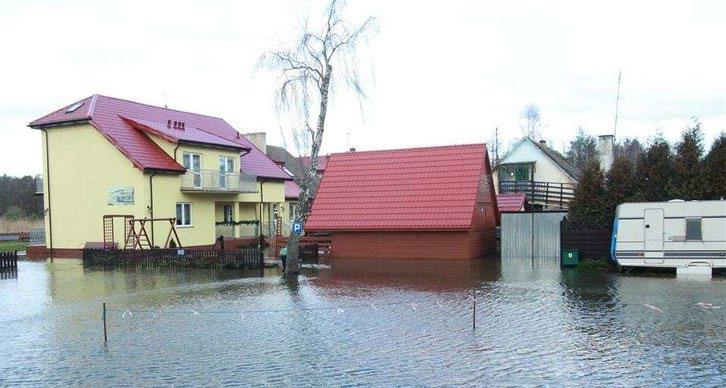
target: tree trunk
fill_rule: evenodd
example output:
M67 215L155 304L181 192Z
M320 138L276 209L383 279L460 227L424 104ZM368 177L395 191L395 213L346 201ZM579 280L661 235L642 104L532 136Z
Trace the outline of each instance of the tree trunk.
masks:
M317 160L322 142L327 112L329 90L332 68L328 63L325 75L323 77L320 89L320 110L316 130L311 148L310 163L308 167L306 181L300 194L299 203L300 212L296 218L296 222L300 222L304 224L310 212L312 200L314 199L318 186L317 167L318 165ZM288 242L287 273L298 273L300 268L299 251L299 244L300 236L291 234Z
M287 274L295 274L299 272L300 265L299 254L299 236L295 234L291 233L289 238L288 245L287 258L285 272Z

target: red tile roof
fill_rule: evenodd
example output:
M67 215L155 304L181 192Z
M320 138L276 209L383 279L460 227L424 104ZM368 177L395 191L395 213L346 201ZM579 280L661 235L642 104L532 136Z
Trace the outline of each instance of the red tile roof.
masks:
M299 187L295 182L291 181L285 181L284 184L285 194L285 198L288 199L295 199L299 198L300 191L301 191Z
M181 140L219 145L250 150L241 157L242 171L259 177L288 180L292 179L289 175L224 120L220 118L149 105L100 95L94 95L78 102L83 104L73 112L66 112L73 104L46 115L30 123L30 127L39 128L77 121L87 121L95 127L139 169L166 170L184 172L184 168L148 137L145 132L160 132L169 140ZM186 123L183 132L189 131L189 133L170 138L165 128L168 120ZM128 119L141 125L134 129Z
M490 174L485 144L447 146L380 151L348 152L331 155L306 225L307 231L350 231L361 230L376 231L399 230L465 230L470 228L481 181L485 174ZM494 201L493 193L490 202Z
M526 202L526 198L525 194L517 193L511 193L509 194L501 194L497 195L497 202L499 211L502 212L513 211L511 212L521 211Z
M193 126L184 124L184 129L175 129L173 124L168 121L166 123L157 121L137 119L126 117L122 117L129 125L138 130L155 135L159 136L174 143L192 143L206 145L215 145L249 151L249 149L238 144L202 130Z

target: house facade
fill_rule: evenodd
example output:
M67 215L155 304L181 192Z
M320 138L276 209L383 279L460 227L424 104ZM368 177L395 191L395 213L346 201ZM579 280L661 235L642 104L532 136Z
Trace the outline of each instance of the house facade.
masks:
M265 233L278 215L276 209L285 202L285 182L293 179L253 144L221 118L180 111L99 95L93 95L33 121L28 126L42 131L43 165L43 191L45 214L45 238L47 250L55 256L74 256L89 243L113 241L114 246L129 247L126 238L130 227L127 219L115 218L107 225L104 216L121 215L133 217L136 231L142 227L140 220L157 219L174 219L170 221L143 221L150 246L164 246L173 224L180 244L185 247L213 245L219 234L229 238L252 238ZM232 227L216 224L227 221ZM242 225L234 225L240 221L250 222Z
M309 217L305 226L307 232L322 232L331 234L331 258L335 260L344 259L432 259L465 260L480 257L494 250L497 208L486 146L481 144L381 151L349 152L330 155Z
M537 142L528 137L524 137L504 156L494 168L493 177L498 194L517 193L525 194L528 202L532 207L546 210L555 209L566 209L574 196L574 191L579 178L579 171L568 163L565 157L556 151L548 147L544 141Z

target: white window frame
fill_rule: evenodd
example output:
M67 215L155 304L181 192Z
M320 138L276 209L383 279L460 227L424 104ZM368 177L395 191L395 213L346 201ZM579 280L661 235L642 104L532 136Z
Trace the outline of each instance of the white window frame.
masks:
M220 188L227 188L229 183L228 177L235 172L235 158L230 156L220 155L218 159L219 163L219 173L220 171L219 184ZM230 167L230 163L231 161L231 169Z
M177 202L176 205L176 216L181 215L181 218L177 217L176 222L176 227L184 228L193 226L192 204L189 202ZM184 208L186 207L188 210L188 214L185 214ZM178 211L181 205L181 212Z
M197 153L189 152L183 152L182 156L183 162L183 166L188 170L186 171L191 172L195 175L192 180L192 185L197 188L201 188L203 186L202 163L202 158L201 154ZM194 157L198 158L198 169L194 169Z

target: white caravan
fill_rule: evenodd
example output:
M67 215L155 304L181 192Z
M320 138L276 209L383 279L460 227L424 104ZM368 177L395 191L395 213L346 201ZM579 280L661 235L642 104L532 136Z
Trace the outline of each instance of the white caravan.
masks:
M726 200L692 201L674 200L669 202L623 203L618 206L614 223L611 251L612 257L622 266L665 267L682 269L700 267L706 269L726 267Z

